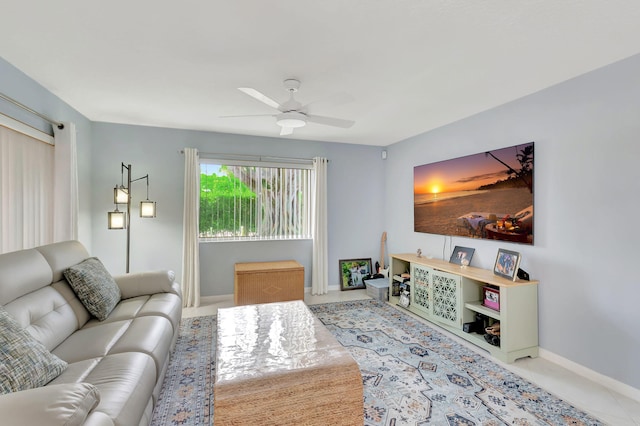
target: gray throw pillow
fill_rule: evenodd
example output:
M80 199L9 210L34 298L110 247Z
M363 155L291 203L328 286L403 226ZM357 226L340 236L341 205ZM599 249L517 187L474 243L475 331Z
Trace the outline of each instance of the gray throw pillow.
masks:
M0 395L39 387L43 386L61 374L67 367L67 363L51 353L28 332L21 327L14 318L7 313L5 309L0 306Z
M93 257L87 259L80 263L69 268L64 271L64 275L78 297L88 311L94 316L101 321L105 320L117 304L121 299L120 289L111 275L106 269L99 259Z

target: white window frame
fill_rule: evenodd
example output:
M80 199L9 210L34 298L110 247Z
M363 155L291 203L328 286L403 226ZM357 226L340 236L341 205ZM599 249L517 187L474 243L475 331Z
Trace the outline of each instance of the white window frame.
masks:
M231 166L244 166L261 168L301 169L310 171L306 188L303 225L306 232L300 235L276 235L268 236L262 235L261 222L256 220L257 235L251 236L244 236L238 235L230 236L208 237L199 236L199 242L247 241L299 240L308 239L312 239L311 220L311 173L313 170L313 164L311 160L279 158L269 157L269 159L263 159L263 157L242 157L234 156L218 155L214 157L200 157L199 165L208 164ZM257 195L259 199L256 204L258 209L262 202L262 195L259 191Z

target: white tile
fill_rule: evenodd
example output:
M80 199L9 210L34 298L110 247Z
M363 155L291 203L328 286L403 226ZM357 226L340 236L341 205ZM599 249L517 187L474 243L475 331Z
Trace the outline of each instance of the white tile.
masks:
M366 289L356 289L358 290L338 291L331 291L325 295L316 296L309 294L310 293L305 294L305 303L309 305L327 303L350 301L366 299L370 299L370 297L366 295Z
M213 315L217 314L218 308L232 307L234 306L233 295L226 295L222 296L202 297L200 306L196 308L183 308L182 318Z

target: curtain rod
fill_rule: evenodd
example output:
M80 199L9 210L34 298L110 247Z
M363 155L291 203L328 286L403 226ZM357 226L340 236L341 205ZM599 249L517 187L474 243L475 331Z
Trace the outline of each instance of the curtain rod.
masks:
M38 112L30 108L10 97L0 92L0 98L1 98L19 107L28 112L41 118L46 121L52 125L54 125L59 129L64 129L64 124L50 118L45 115Z
M251 155L235 154L212 153L204 152L198 152L199 155L205 158L228 160L262 161L287 162L312 163L314 159L294 158L284 157L262 156ZM179 154L184 154L184 150L179 150Z

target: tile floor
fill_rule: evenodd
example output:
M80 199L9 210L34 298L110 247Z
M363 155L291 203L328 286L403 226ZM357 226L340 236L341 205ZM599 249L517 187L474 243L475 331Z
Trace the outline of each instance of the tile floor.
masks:
M593 381L574 373L559 365L546 359L540 357L521 359L512 364L506 364L496 361L507 368L553 394L591 414L607 424L614 426L640 426L640 402L617 393ZM233 307L233 295L206 297L202 298L200 308L184 308L183 317L190 317L216 314L218 308ZM352 290L347 292L339 291L330 291L327 295L319 296L305 294L305 302L310 305L315 304L364 299L368 297L365 290ZM450 334L449 335L470 348L481 353L485 352L463 340Z

